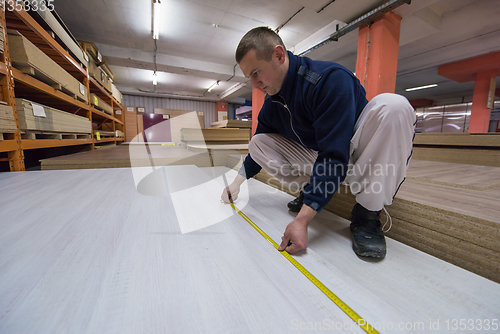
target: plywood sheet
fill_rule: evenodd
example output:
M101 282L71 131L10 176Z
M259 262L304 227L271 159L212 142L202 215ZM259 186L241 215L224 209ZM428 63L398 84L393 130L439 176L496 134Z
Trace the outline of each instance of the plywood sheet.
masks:
M175 206L171 195L183 191L200 192L211 181L208 192L223 189L221 174L228 170L212 169L204 171L206 177L186 165L172 172L163 169L168 192L165 196L146 196L135 189L132 169L31 172L0 174L0 186L12 196L2 198L0 208L6 215L0 222L0 315L2 332L39 332L174 333L201 332L205 333L292 332L308 325L323 324L348 326L343 332L362 333L341 310L330 301L239 216L235 215L199 230L182 234L176 210L191 210L198 220L204 220L203 212L190 207ZM310 249L295 257L345 302L373 325L419 323L414 333L447 332L445 321L449 319L497 319L500 315L500 285L389 239L387 259L377 263L362 261L352 253L347 221L323 210L310 226ZM248 180L248 204L241 209L275 240L279 240L285 227L292 218L284 207L292 196L280 193L255 180ZM223 210L227 207L216 199L210 204ZM332 332L321 326L313 332ZM384 330L380 332L401 333L401 330ZM429 328L439 321L439 328ZM110 190L100 193L95 188ZM119 199L108 194L120 194ZM178 176L169 180L168 175Z

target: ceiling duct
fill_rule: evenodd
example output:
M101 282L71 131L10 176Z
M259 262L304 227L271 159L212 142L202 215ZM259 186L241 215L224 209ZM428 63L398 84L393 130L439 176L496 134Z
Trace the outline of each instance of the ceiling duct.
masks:
M351 22L342 28L338 30L323 41L300 53L299 56L304 55L322 46L327 44L332 41L338 41L339 38L345 35L351 31L356 29L363 25L372 23L372 22L386 13L391 11L400 6L404 4L410 4L412 0L392 0L374 9Z

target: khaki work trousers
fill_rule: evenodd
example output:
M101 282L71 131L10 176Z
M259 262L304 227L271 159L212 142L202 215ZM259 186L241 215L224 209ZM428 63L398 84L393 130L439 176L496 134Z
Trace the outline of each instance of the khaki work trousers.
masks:
M381 210L383 206L392 204L394 196L405 178L411 156L416 120L416 115L414 109L405 97L396 94L384 93L375 97L365 106L356 123L350 145L350 160L344 183L349 185L352 194L356 196L356 201L368 210L375 211ZM294 189L300 189L309 181L318 153L284 137L278 134L257 134L252 139L249 145L249 151L253 159L267 172L284 184Z

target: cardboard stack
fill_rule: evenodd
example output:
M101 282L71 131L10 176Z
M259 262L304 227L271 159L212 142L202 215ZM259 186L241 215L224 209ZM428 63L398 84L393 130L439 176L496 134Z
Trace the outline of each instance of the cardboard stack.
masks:
M2 104L0 104L0 140L4 139L3 138L3 133L15 133L17 130L12 107Z
M87 134L91 133L91 121L85 117L83 117L42 105L36 103L28 100L17 98L16 103L20 131L25 131L29 130L34 131L45 131L65 133L82 133Z
M92 93L90 95L90 101L93 106L97 109L101 110L110 115L113 115L113 108L108 104L101 99L96 95Z
M26 38L16 31L8 31L8 39L11 58L14 67L25 73L33 76L39 80L48 84L55 88L64 92L69 95L86 102L88 101L87 88L55 62Z

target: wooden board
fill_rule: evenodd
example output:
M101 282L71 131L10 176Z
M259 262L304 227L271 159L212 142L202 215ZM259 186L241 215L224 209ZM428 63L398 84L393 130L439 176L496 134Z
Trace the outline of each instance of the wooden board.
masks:
M12 62L15 67L32 75L52 86L59 85L59 90L71 93L73 97L78 98L84 101L88 101L87 88L28 40L20 34L10 30L8 36L9 49Z
M416 133L414 141L414 145L429 145L452 146L462 146L485 147L493 147L500 148L500 134L496 133L471 133L473 134L465 133L454 134L438 133Z
M432 161L453 163L460 164L466 164L482 166L500 167L500 150L496 149L489 149L486 147L473 148L469 147L456 147L438 146L434 147L422 146L414 146L413 151L413 159Z
M113 108L96 95L92 93L90 95L90 102L96 109L101 110L110 115L113 115Z
M223 120L225 121L212 122L211 125L212 128L251 128L252 126L252 122L237 120Z
M88 118L76 115L56 109L46 106L24 99L15 99L19 124L19 128L22 130L45 131L71 133L91 133L91 123ZM34 116L34 108L38 107L43 109L46 117Z
M179 195L204 194L214 213L226 212L228 205L221 204L218 197L223 185L220 169L194 170L188 166L163 168L153 176L164 175L171 191L165 196L154 196L155 188L149 196L137 192L130 169L0 173L0 187L10 194L0 204L4 217L0 222L0 295L0 327L5 333L36 332L42 333L73 332L105 333L124 332L191 333L289 333L312 326L312 332L332 332L325 325L348 326L341 332L364 333L349 318L239 216L234 214L220 222L183 235L176 210L187 210L185 206L174 206L173 199ZM402 330L382 331L382 324L419 326L408 331L415 333L449 333L446 321L452 319L472 319L484 324L486 319L498 319L500 315L500 285L390 239L387 258L377 263L360 260L352 251L347 221L323 210L314 220L309 229L310 244L308 251L295 257L341 299L382 332L402 333ZM255 180L248 180L248 204L241 209L272 238L277 241L292 218L284 207L292 197L283 193L274 193L273 189ZM205 219L203 210L188 208L195 219ZM110 194L120 194L119 200ZM96 188L109 191L96 192ZM228 177L236 176L234 170Z

